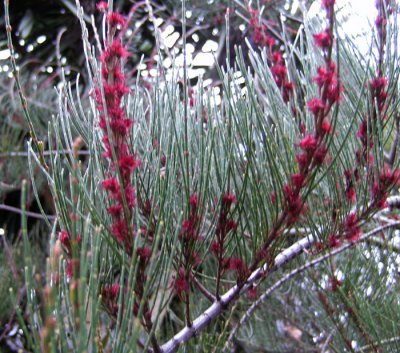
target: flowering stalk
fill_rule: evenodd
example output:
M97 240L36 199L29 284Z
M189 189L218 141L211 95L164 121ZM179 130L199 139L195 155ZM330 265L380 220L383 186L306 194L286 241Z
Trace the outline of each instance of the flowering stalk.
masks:
M263 47L267 47L267 52L269 63L275 82L281 91L284 102L288 103L293 93L294 87L293 83L289 81L288 76L287 69L280 50L278 46L276 45L274 37L268 34L266 26L260 20L259 10L250 8L250 28L252 32L252 37L255 44ZM292 107L293 112L296 110Z
M371 196L371 201L366 209L358 215L355 211L350 212L344 219L341 224L341 229L338 233L329 235L328 239L330 247L336 247L340 245L341 241L345 239L353 241L358 240L361 234L361 230L359 224L373 213L386 207L387 205L386 201L390 191L394 186L398 184L400 175L400 169L393 170L385 162L377 173L377 163L372 152L375 138L380 145L379 136L375 131L379 124L383 123L385 107L388 95L386 90L387 80L383 75L383 64L386 41L386 27L388 19L388 14L392 13L390 6L390 1L377 1L378 16L375 23L378 31L378 52L377 76L369 82L371 98L372 114L362 120L357 131L357 136L361 142L362 150L356 150L356 166L353 171L347 170L344 172L346 183L345 198L352 203L356 203L356 195L354 182L358 183L362 178L368 182ZM396 117L396 126L398 130L398 117ZM395 147L397 144L397 138L394 139ZM335 213L332 220L336 221ZM391 158L394 160L394 154Z
M282 231L284 226L289 227L295 223L305 209L305 200L302 199L301 192L311 181L311 177L314 171L324 163L327 152L325 141L327 137L332 131L331 124L328 119L331 110L334 105L339 103L341 98L342 87L338 77L336 66L331 60L333 43L334 5L334 1L323 0L323 6L327 15L328 23L328 27L320 33L314 35L314 40L316 45L322 49L325 65L317 69L318 74L314 79L319 89L319 97L312 98L308 102L308 108L314 116L314 132L307 133L304 129L304 136L298 144L300 151L296 156L298 171L290 176L290 182L284 185L282 192L285 200L282 210L275 224L269 232L265 242L257 253L255 259L250 267L251 272L255 270L260 262L268 258L272 259L268 252L270 245L278 238Z
M132 209L136 204L135 190L132 183L132 174L140 163L135 154L131 152L127 142L130 134L133 121L127 117L123 106L123 102L129 92L122 67L123 61L129 54L122 43L122 39L116 32L125 25L125 20L120 14L109 10L107 14L108 34L104 50L100 57L102 65L101 81L95 91L95 98L100 116L100 121L99 125L104 134L103 141L105 148L104 157L109 160L111 168L108 178L102 182L102 186L107 192L112 203L107 209L113 220L111 232L114 237L123 247L128 255L132 256L134 233L131 228L132 218ZM105 12L107 8L105 1L98 4L99 10Z
M217 257L218 267L217 271L216 288L216 292L215 296L218 301L220 298L220 282L221 276L229 262L224 258L224 246L226 239L227 235L232 231L236 229L237 225L235 221L227 216L232 205L236 202L236 198L234 194L227 193L222 196L221 207L216 232L216 240L212 243L211 248L211 252Z
M126 78L123 71L123 63L128 54L126 47L122 43L121 34L127 29L127 23L120 13L111 11L105 2L99 2L98 7L99 11L106 13L108 27L107 40L105 44L105 48L100 57L102 65L101 77L102 81L95 91L95 98L100 116L100 121L99 125L104 134L103 141L105 148L104 157L109 160L111 167L110 175L102 183L103 188L107 191L112 204L107 209L113 220L111 232L115 239L121 244L128 255L133 257L133 243L135 234L132 230L132 210L136 205L136 195L132 180L133 171L141 164L135 154L131 152L128 143L133 121L127 117L124 108L124 101L129 93ZM136 294L133 311L135 315L140 315L140 308L142 304L142 324L146 331L151 335L150 339L155 353L159 353L159 346L153 330L149 300L145 295L145 285L147 281L146 271L151 255L151 248L146 245L136 248L136 255L138 259L138 272L134 288ZM114 304L118 296L119 287L113 285L109 291L106 287L105 297L111 308L111 312L116 314ZM139 5L134 6L134 11ZM146 239L152 241L147 236ZM118 34L119 30L123 30Z
M187 219L183 220L179 237L181 244L180 258L178 261L179 264L174 287L175 292L181 300L185 303L186 309L186 323L189 328L192 324L190 314L190 285L192 277L192 269L196 267L200 264L200 260L194 249L199 237L200 218L199 214L200 210L199 199L197 194L192 194L189 199L189 214Z

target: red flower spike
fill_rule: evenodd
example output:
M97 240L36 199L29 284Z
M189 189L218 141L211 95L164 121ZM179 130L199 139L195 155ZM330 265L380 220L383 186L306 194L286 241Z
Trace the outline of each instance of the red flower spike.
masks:
M322 165L325 159L327 152L327 148L324 146L326 145L321 144L317 149L314 154L314 161L315 165Z
M328 241L330 249L331 248L335 248L341 245L341 244L340 240L335 236L337 235L332 234L328 236Z
M121 205L120 204L116 204L107 208L108 213L113 216L113 217L118 219L121 218L121 217L123 213L123 209Z
M312 99L308 101L307 105L309 110L315 115L317 115L321 113L319 112L324 112L326 107L322 101L318 98L312 98Z
M226 193L228 194L224 194L222 200L222 205L228 208L233 204L236 203L236 196L232 193Z
M97 108L100 113L100 120L99 125L103 132L102 140L105 148L103 155L110 162L110 177L101 183L102 187L108 192L109 199L114 200L113 204L106 209L113 218L113 223L111 227L111 233L125 249L130 257L132 253L132 243L135 232L131 235L128 226L134 213L130 210L136 205L136 196L131 179L132 171L139 166L139 160L131 153L127 143L133 120L128 118L122 105L124 97L130 92L126 80L121 64L121 59L127 57L128 53L120 38L116 35L111 42L106 42L105 48L100 57L102 64L102 85L104 89L104 102L100 87L98 85L92 94L97 104ZM109 28L115 32L116 28L125 24L125 19L118 12L110 12L107 17ZM110 132L114 143L114 147L117 163L113 162L110 140L108 134ZM104 12L108 10L105 1L98 4L98 9ZM121 181L117 178L116 171L119 167L121 174ZM128 207L127 214L125 214L123 205L126 201ZM105 106L107 106L107 114L105 114Z
M66 247L70 247L70 237L67 231L66 230L62 230L59 234L60 243Z
M198 195L196 194L192 194L194 195L191 195L189 199L189 203L191 207L197 207L198 203Z
M141 263L145 265L146 264L147 264L151 256L152 251L150 250L152 249L147 246L143 246L145 247L138 247L136 251L138 257L139 255Z
M344 223L344 229L346 233L346 238L351 241L356 241L360 238L361 234L361 230L358 225L358 220L357 215L353 212L347 216L347 217Z
M307 152L312 152L316 149L318 141L317 140L313 135L310 134L306 136L299 142L299 147L303 150Z
M247 268L243 261L240 259L236 257L232 257L229 261L229 270L235 271L239 273L244 273L247 269Z
M323 49L327 49L331 47L333 43L333 39L329 29L327 29L322 32L317 34L314 34L314 40L317 46Z
M323 7L328 10L329 9L333 7L335 3L335 0L323 0Z
M108 8L108 3L105 1L100 1L96 6L97 10L104 13L107 12Z
M294 174L291 176L291 180L293 185L296 189L301 189L304 185L306 177L304 175L300 174Z
M275 204L276 202L276 194L275 192L271 192L270 195L271 200L272 204Z
M304 153L296 156L296 160L299 166L300 171L304 171L304 170L308 165L311 159L310 155L308 153Z
M177 295L182 299L183 299L182 294L184 293L188 293L189 291L189 284L186 279L185 276L185 270L182 266L179 270L178 275L174 284L174 290Z
M116 28L118 26L123 26L126 22L122 15L120 13L116 12L111 12L108 16L107 18L109 26L112 28Z
M106 179L101 183L104 189L112 193L116 193L119 192L119 185L118 181L116 177L112 177L114 178L110 178Z
M213 241L210 248L211 253L212 253L216 256L218 257L219 255L222 251L223 250L218 241Z
M324 120L321 125L321 131L322 131L324 135L329 134L333 133L332 132L332 127L330 123L326 120Z

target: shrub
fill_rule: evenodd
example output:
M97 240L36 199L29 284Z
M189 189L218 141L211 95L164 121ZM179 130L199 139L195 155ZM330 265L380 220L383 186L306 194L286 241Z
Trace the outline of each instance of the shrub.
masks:
M396 248L391 241L396 238L398 197L394 196L398 183L398 64L397 47L386 40L396 33L396 4L379 1L376 28L376 49L368 60L360 55L350 38L337 38L334 0L324 0L321 5L327 17L321 22L307 18L294 43L285 42L285 55L269 36L258 11L250 8L250 25L255 43L265 47L260 51L250 47L248 59L235 47L236 61L219 68L222 93L221 104L200 79L196 87L188 86L188 66L175 63L169 73L157 66L158 77L145 86L139 76L133 81L123 67L130 54L123 39L127 19L111 8L111 3L100 2L98 9L104 12L105 32L97 36L97 46L90 46L82 11L80 16L91 94L87 103L80 100L79 87L64 81L59 91L59 113L52 118L48 131L49 149L55 156L47 160L41 155L43 147L34 135L29 145L30 162L41 168L52 191L57 209L57 223L53 226L45 287L40 291L31 281L26 284L31 317L27 331L30 347L34 352L77 351L141 352L219 352L239 347L246 351L389 351L398 344L399 318L398 282L395 276ZM85 160L80 159L77 152L84 147L90 152ZM33 268L27 264L27 278L34 277ZM146 2L151 18L152 8Z

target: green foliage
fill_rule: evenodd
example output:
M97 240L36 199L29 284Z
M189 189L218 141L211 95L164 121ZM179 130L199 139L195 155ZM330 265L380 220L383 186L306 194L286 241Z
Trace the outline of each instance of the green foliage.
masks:
M230 347L230 334L252 304L244 292L254 284L260 294L296 269L324 254L326 258L284 281L282 287L273 291L239 330L232 341L244 351L355 352L361 347L389 352L398 345L399 319L398 279L395 273L397 255L390 246L359 243L346 235L346 222L355 211L364 234L386 224L383 233L389 244L398 234L391 210L374 207L374 193L370 179L377 180L384 169L384 145L395 139L398 102L397 92L399 71L397 47L388 46L384 69L389 81L385 118L371 125L369 133L374 142L367 149L377 163L357 161L356 151L365 147L357 136L361 121L377 112L371 98L368 84L375 75L376 66L360 56L350 39L340 40L332 55L338 61L340 78L344 88L343 99L333 106L329 116L333 130L324 141L329 151L325 163L311 170L300 196L307 206L293 224L281 222L282 214L289 205L285 188L299 171L298 156L302 136L299 116L307 131L313 131L316 120L305 104L319 94L314 76L324 60L312 37L320 24L307 18L294 43L287 42L286 63L297 89L290 102L286 103L271 71L266 49L260 52L250 47L247 59L240 48L235 48L236 60L225 68L218 67L221 84L221 103L217 104L215 90L209 90L200 78L190 98L186 69L174 62L169 73L160 65L150 88L143 84L140 74L130 84L130 92L123 106L126 116L135 122L129 134L129 150L142 160L132 178L137 200L130 226L135 232L132 257L112 233L113 219L107 209L112 203L102 184L113 172L118 160L111 162L104 157L104 130L99 128L100 112L92 95L82 100L78 90L66 81L58 88L59 112L52 117L48 133L49 169L44 166L33 144L29 143L29 169L40 168L50 187L57 208L57 222L53 224L45 288L42 292L34 279L35 269L29 261L26 268L28 308L31 312L29 342L32 352L116 352L145 351L167 341L196 316L205 325L193 326L197 336L187 328L188 343L178 336L179 352L219 352ZM189 311L176 289L183 256L182 228L191 211L190 195L199 196L199 238L190 245L202 261L190 272L213 296L216 291L218 261L210 250L217 230L223 197L228 191L236 194L236 202L228 213L239 226L229 234L225 250L225 258L239 257L253 271L259 268L266 273L256 278L247 275L243 282L233 270L223 273L220 287L222 294L238 288L227 304L212 303L218 318L210 323L204 313L211 304L197 284L191 283ZM105 98L105 89L97 50L88 42L86 25L80 12L89 81L93 92L97 87ZM358 165L362 174L359 182L352 179L357 200L354 204L346 195L350 183L343 175ZM335 247L328 244L333 233L345 244L354 243L345 253L330 254ZM135 250L151 243L151 256L146 268ZM120 285L118 294L110 306L106 292L114 284ZM58 226L68 233L70 243L62 248ZM25 257L29 259L32 254L26 234L24 239ZM83 145L90 152L83 161L77 153ZM396 33L396 23L388 22L388 33ZM399 159L397 155L390 167L396 171ZM162 344L160 352L174 352ZM152 326L145 321L150 312ZM296 253L295 246L305 244ZM158 45L159 57L164 54Z

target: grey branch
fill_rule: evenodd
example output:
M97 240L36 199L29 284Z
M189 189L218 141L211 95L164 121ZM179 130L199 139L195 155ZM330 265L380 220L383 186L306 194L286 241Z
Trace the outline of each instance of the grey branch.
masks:
M20 215L24 214L28 217L36 218L38 219L42 219L55 220L56 218L56 216L50 215L44 215L40 213L38 213L27 211L23 212L21 209L7 205L3 204L0 204L0 209L1 209L15 213L20 214Z
M161 346L161 353L172 353L176 352L181 344L188 341L192 337L198 334L212 322L228 305L236 300L241 294L245 292L258 280L265 276L266 272L271 272L278 269L291 260L299 255L303 250L308 248L314 243L315 239L313 236L306 236L276 256L273 268L268 270L267 264L259 268L252 273L242 288L235 285L222 296L219 301L214 302L207 310L194 320L191 327L185 327L166 343ZM314 260L291 272L275 284L272 288L277 288L286 280L305 269L317 264L329 257L333 256L353 246L356 242L349 242L334 250ZM400 220L377 228L361 237L358 242L361 242L378 233L386 229L400 226ZM270 289L265 297L269 294Z
M239 322L232 331L225 345L225 351L240 327L246 323L258 306L266 300L269 295L286 282L293 277L309 268L313 267L331 257L343 252L351 247L356 243L353 242L349 242L299 267L295 269L288 273L265 291L250 307L243 316ZM386 229L400 226L400 221L394 222L379 227L361 236L357 243L362 242L368 239L374 235L381 232Z
M271 272L281 267L286 263L301 253L305 249L311 246L315 240L311 235L300 240L276 256L273 268L269 270L266 264L253 272L247 280L245 285L240 288L236 285L234 286L223 295L221 297L219 301L215 301L207 310L194 320L191 327L185 327L166 343L161 346L161 353L172 353L176 352L181 344L188 341L192 337L196 335L209 325L215 318L219 316L224 309L231 303L235 301L241 294L245 292L251 287L253 283L265 276L266 271Z

